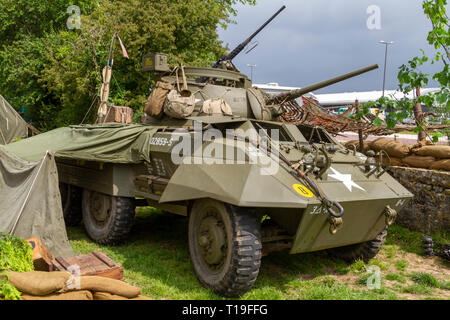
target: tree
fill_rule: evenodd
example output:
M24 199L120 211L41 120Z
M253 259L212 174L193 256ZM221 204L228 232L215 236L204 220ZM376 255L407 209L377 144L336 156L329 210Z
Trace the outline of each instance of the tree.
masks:
M143 55L150 52L166 52L169 56L169 63L174 64L180 63L205 66L210 65L224 54L226 50L218 38L217 26L225 26L231 22L231 17L236 13L233 7L238 2L252 5L256 0L160 0L156 1L136 0L114 0L79 1L83 6L81 19L82 25L80 30L68 30L65 24L68 17L65 6L61 12L62 1L44 1L50 6L54 5L59 10L54 19L43 19L43 27L33 28L28 31L16 23L17 34L11 35L11 40L0 49L0 91L8 98L18 98L16 102L28 105L34 122L38 128L45 131L54 127L80 123L98 93L102 81L101 72L107 61L109 46L113 33L118 32L126 47L131 60L122 58L119 45L114 48L114 64L110 100L117 105L131 106L138 115L142 110L150 87L155 83L151 74L141 72L141 60ZM0 37L12 22L5 22L3 18L0 22ZM7 0L0 0L0 8L4 5ZM17 4L16 9L24 11L22 7ZM91 111L90 115L95 117L95 112ZM90 110L96 110L97 104ZM18 0L21 5L25 0Z
M414 131L419 133L419 141L425 138L424 126L428 123L425 119L427 114L423 114L421 108L422 104L439 109L448 117L450 114L450 92L449 88L450 74L449 68L450 60L450 54L449 50L450 46L450 27L446 10L447 0L424 0L422 6L425 14L431 23L431 30L429 31L427 39L428 43L436 49L435 56L431 59L425 55L425 52L421 49L422 55L413 58L403 65L399 67L399 71L397 76L399 83L399 90L406 94L413 92L415 98L411 99L405 97L399 100L392 97L383 97L376 101L367 103L357 116L360 117L364 114L369 112L370 107L377 105L384 109L390 106L394 111L389 113L386 119L387 124L389 128L393 128L396 124L406 118L414 115L417 126ZM443 69L433 75L426 74L420 71L420 67L429 62L432 64L437 63L442 63ZM440 90L437 92L420 95L420 89L428 85L431 78L439 83ZM373 122L376 126L382 124L378 118ZM436 142L438 134L434 133L432 139Z

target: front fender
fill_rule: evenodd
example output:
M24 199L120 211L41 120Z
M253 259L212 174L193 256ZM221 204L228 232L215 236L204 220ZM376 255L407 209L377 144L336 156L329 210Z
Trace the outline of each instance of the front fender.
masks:
M256 164L188 164L182 163L177 169L171 178L161 197L160 202L163 203L176 201L191 200L203 198L210 198L225 202L236 206L253 207L305 208L310 203L319 203L315 197L307 198L300 195L294 190L293 185L300 183L292 176L280 167L274 175L262 174L261 168Z

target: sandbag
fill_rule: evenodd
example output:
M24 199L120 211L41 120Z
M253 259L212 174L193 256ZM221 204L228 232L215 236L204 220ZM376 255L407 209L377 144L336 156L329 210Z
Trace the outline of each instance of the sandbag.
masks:
M345 147L351 150L353 150L353 147L350 147L352 144L356 146L356 151L358 152L360 151L359 140L352 140L345 143ZM372 148L370 146L370 141L363 141L363 153L365 153Z
M439 170L443 170L450 171L450 159L444 159L446 160L441 160L433 162L430 166L429 169Z
M432 157L428 157L413 155L412 155L402 159L402 162L410 166L420 168L428 168L432 165L436 158Z
M384 150L385 146L390 142L392 141L392 139L386 138L378 138L370 143L370 146L372 150L377 151Z
M209 99L204 101L202 108L202 113L209 114L209 115L214 114L219 114L232 115L232 110L230 106L225 100L221 99Z
M160 81L156 83L156 86L148 98L146 102L144 110L146 114L150 116L159 118L162 114L163 110L163 106L166 98L170 91L174 89L174 88L171 84Z
M183 97L175 90L171 90L167 96L164 105L164 113L172 118L183 119L189 116L193 113L195 106L195 97L192 93L190 97Z
M138 297L129 299L125 297L111 294L106 292L94 292L94 300L152 300L151 298L140 295Z
M450 146L440 145L427 145L429 146L424 146L414 150L415 155L426 156L431 156L435 158L442 159L450 159Z
M73 291L64 293L42 296L22 295L22 299L25 300L93 300L93 296L91 292L86 290L81 290L79 291Z
M392 157L388 157L390 158L390 165L393 166L402 166L404 165L401 158ZM383 157L383 159L382 161L384 165L386 165L388 160L387 161L387 157ZM377 157L377 162L379 162L379 157Z
M117 280L103 277L95 276L82 276L80 279L80 290L88 290L98 292L104 292L129 298L135 298L141 294L141 289L137 287L132 286L124 282ZM69 288L65 288L65 291L69 291Z
M60 291L65 287L66 281L70 278L71 274L67 272L45 272L41 271L21 272L17 272L7 271L8 281L13 285L21 292L25 294L36 296L43 296Z
M411 146L408 145L400 142L385 138L381 138L374 141L370 144L370 147L374 150L378 152L382 150L384 150L388 155L392 157L403 158L409 155L411 151Z

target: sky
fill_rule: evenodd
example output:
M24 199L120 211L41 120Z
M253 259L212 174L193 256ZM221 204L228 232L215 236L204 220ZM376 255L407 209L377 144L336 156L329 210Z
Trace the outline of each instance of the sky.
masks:
M233 19L237 24L230 24L226 30L218 29L219 37L231 50L249 36L282 6L286 4L286 9L253 40L258 42L258 46L249 53L245 53L250 46L237 57L233 61L240 71L250 76L251 68L246 65L257 65L253 69L253 83L260 83L276 82L283 86L301 87L328 79L373 64L379 64L378 69L319 90L314 93L328 93L382 90L385 55L385 45L379 43L380 40L395 41L388 48L386 79L386 90L398 89L397 76L398 68L412 58L421 54L420 49L424 50L429 57L434 56L435 49L429 45L426 39L431 26L422 9L422 0L257 0L257 6L236 5L237 15ZM442 70L442 64L437 64L422 68L423 72L432 73Z

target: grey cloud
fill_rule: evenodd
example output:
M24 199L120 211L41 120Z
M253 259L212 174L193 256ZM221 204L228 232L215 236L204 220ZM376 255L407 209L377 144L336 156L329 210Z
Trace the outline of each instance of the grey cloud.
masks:
M235 18L237 24L229 26L227 30L219 30L220 38L232 48L241 42L284 4L288 7L257 37L259 46L247 55L243 53L235 59L235 63L242 72L250 74L247 64L257 64L254 73L254 83L276 82L286 86L303 86L316 82L375 63L379 64L380 69L326 88L317 92L367 91L381 89L384 63L384 46L378 43L379 40L395 40L395 44L389 47L386 83L388 89L396 89L398 67L420 53L419 49L423 48L429 56L435 51L427 44L426 37L430 27L430 23L423 14L420 0L373 1L367 0L259 0L256 7L237 5L238 14ZM367 7L374 4L381 8L381 30L369 30L365 24L369 16L366 12ZM440 65L426 67L423 71L430 73L439 69Z

